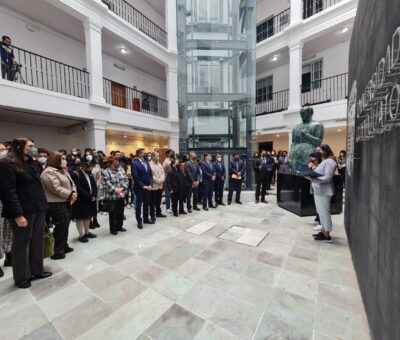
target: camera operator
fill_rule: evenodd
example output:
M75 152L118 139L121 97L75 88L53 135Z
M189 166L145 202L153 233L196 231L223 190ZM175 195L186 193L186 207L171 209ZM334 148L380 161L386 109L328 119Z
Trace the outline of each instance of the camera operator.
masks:
M10 37L6 36L2 36L1 53L1 66L2 78L5 79L13 81L14 79L13 65L14 63L14 56L13 49L11 45L11 41ZM7 74L7 79L6 77Z

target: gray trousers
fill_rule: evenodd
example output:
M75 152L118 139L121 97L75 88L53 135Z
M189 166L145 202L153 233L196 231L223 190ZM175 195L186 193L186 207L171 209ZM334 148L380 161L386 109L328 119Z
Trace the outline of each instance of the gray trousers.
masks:
M18 227L13 218L9 220L13 228L12 262L13 268L13 275L15 283L19 283L30 279L32 275L40 275L43 271L44 243L45 217L45 212L25 216L28 223L27 227Z
M332 197L330 196L323 196L315 195L314 193L314 198L316 209L320 219L320 224L325 231L332 231L331 205L331 201Z

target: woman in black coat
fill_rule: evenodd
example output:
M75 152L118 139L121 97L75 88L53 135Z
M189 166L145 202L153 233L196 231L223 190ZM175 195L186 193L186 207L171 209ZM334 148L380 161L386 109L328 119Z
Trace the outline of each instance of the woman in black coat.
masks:
M11 225L13 229L12 262L15 285L20 288L29 288L31 285L30 281L50 277L52 273L43 271L44 241L45 213L48 207L45 195L43 191L40 179L33 160L37 155L37 150L31 140L21 137L16 137L11 144L11 152L6 160L0 161L0 198L3 203L2 216L6 218Z
M75 220L79 235L79 241L83 243L87 243L89 238L96 238L97 236L89 232L90 221L92 217L96 215L97 211L97 207L96 203L97 197L97 185L92 172L95 163L94 161L88 162L87 161L82 163L81 167L75 169L71 174L71 176L75 183L78 195L78 198L76 202L73 206L71 218Z
M183 199L182 195L184 188L182 185L183 181L182 180L181 174L179 170L179 160L176 159L171 161L171 168L167 175L166 181L166 185L171 195L172 209L174 216L178 216L178 201L179 203L179 211L182 212L183 210Z

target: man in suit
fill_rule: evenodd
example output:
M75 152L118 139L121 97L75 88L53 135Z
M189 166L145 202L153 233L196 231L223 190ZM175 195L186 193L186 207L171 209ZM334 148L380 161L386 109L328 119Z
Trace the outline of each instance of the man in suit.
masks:
M203 191L203 210L208 211L208 207L211 208L217 208L212 204L213 188L213 183L216 177L216 173L213 165L211 162L211 154L204 154L204 160L201 164L202 175ZM208 206L206 205L208 201Z
M200 181L199 180L200 175L200 171L198 163L196 161L196 157L197 157L195 152L190 152L188 161L186 161L185 166L186 179L192 183L192 186L190 190L192 190L193 198L193 209L191 204L187 203L187 206L188 210L191 209L199 211L200 210L197 206L198 202L198 197Z
M233 155L233 159L229 165L229 186L228 201L228 205L232 203L233 192L236 191L236 198L235 203L242 204L240 200L241 188L243 178L245 171L244 161L240 159L239 153L235 152Z
M216 173L216 178L214 183L214 187L215 199L216 206L221 205L225 205L223 202L223 196L224 184L226 176L226 170L223 162L222 161L222 155L219 153L216 154L216 159L213 165Z
M153 177L152 171L149 163L143 159L145 153L144 149L137 149L136 154L137 158L132 162L131 171L132 176L134 181L134 190L136 197L136 218L138 225L138 229L143 229L143 223L149 224L153 224L156 222L149 219L149 207L151 191L152 191ZM143 207L143 219L142 216L142 205Z
M265 150L262 150L260 158L256 160L254 168L256 183L255 202L259 204L260 198L260 188L261 190L261 202L266 203L265 197L267 194L267 187L270 174L272 170L272 166L268 162L267 154Z

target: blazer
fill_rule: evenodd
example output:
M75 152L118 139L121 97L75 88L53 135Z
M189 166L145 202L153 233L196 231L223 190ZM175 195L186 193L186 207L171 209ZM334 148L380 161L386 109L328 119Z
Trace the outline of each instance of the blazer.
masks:
M217 161L213 163L214 168L216 173L216 178L221 179L223 175L225 178L226 176L226 170L223 162L222 161L220 162Z
M69 201L72 194L76 191L76 187L70 175L62 170L55 168L51 167L47 167L41 174L41 180L42 184L46 197L47 201L50 203L65 202Z
M174 170L171 168L167 175L166 184L168 191L173 191L173 193L182 193L180 192L184 189L182 187L181 189L182 183L181 175L179 171L180 170Z
M244 161L240 159L237 162L233 160L229 162L229 175L231 178L232 174L236 174L237 172L241 173L242 178L245 172Z
M45 194L43 190L40 178L34 165L32 160L27 160L27 166L28 168L26 172L21 172L16 169L13 163L7 160L0 161L0 198L3 202L2 217L9 218L14 218L20 216L25 216L42 212L48 209L48 206Z
M151 190L159 190L163 189L163 183L165 180L165 175L164 170L160 162L156 163L154 161L150 161L150 164L149 162L152 171L153 177L153 189Z
M83 170L80 169L72 173L72 177L76 186L78 195L78 199L72 206L72 212L71 219L88 219L96 215L97 211L97 205L96 200L92 202L92 198L97 198L97 186L96 181L92 173L88 174L90 182L90 186Z
M210 162L209 164L207 161L203 161L200 166L202 171L202 178L203 182L211 182L213 176L216 176L216 172L214 167L212 163Z
M185 162L185 171L187 179L188 180L192 183L199 181L200 173L199 165L194 161L189 160Z
M315 195L320 196L333 196L335 192L334 190L333 179L337 166L336 162L332 159L326 159L321 162L315 170L318 173L323 175L323 176L316 178L312 180L312 187Z
M149 163L145 161L143 161L147 166L147 171L146 168L139 159L135 159L132 163L131 168L131 172L134 182L134 191L138 191L143 190L143 186L148 186L153 184L153 175L152 170Z

